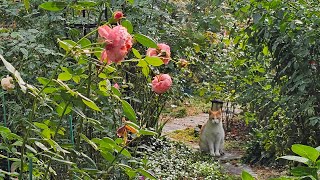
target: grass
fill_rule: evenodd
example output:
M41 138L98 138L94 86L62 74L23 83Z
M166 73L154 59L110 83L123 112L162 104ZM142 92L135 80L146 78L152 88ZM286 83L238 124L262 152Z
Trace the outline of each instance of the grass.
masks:
M168 136L176 141L182 142L184 143L197 142L199 141L199 137L196 137L194 131L194 129L192 128L186 128L188 129L181 130L177 130L172 132L168 134Z

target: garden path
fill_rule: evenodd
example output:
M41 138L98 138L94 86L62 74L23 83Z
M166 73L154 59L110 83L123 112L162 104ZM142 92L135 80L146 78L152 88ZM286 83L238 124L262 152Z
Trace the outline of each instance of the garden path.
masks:
M257 175L252 168L248 165L239 163L239 159L242 157L243 153L242 151L227 150L225 155L217 159L221 164L224 168L226 172L235 175L240 175L243 169L244 170L245 170L254 176L257 177ZM163 129L163 135L167 135L169 133L178 130L183 130L187 128L196 128L199 124L202 125L205 123L208 118L208 114L202 113L194 116L190 116L182 118L177 118L169 120L166 124ZM197 142L192 142L188 143L185 143L190 146L195 150L199 150L199 146L198 146Z

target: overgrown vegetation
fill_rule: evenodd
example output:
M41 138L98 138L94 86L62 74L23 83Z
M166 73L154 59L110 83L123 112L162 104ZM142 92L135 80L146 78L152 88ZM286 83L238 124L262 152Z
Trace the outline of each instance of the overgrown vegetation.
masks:
M147 163L148 169L156 173L157 175L157 179L194 179L192 178L201 179L217 179L226 180L237 179L236 177L228 175L221 170L223 170L217 161L209 155L202 154L198 151L194 151L183 144L175 142L170 142L166 140L156 140L152 145L159 148L151 148L151 151L149 151L147 159Z

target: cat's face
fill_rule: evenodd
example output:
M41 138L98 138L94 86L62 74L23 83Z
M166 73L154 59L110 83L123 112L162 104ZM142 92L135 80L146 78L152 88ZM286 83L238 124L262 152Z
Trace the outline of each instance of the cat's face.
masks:
M209 119L213 124L217 124L221 122L222 121L221 110L215 111L210 110L209 113Z

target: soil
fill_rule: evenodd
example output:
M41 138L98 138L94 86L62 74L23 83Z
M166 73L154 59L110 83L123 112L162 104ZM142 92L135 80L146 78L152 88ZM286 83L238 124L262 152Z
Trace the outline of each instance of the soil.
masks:
M244 155L245 151L243 144L244 144L247 138L247 129L245 123L240 121L236 117L238 116L232 116L232 121L229 126L229 129L226 133L226 140L225 155L216 159L221 163L226 173L234 175L240 175L243 170L247 171L257 179L261 180L265 180L274 177L279 176L284 173L281 173L275 169L273 169L266 167L256 166L252 166L245 164L241 163L240 159ZM204 113L200 113L200 114L192 116L188 116L183 118L168 118L164 121L168 121L167 122L163 129L162 135L171 137L169 138L176 141L180 141L182 139L170 135L179 130L186 130L189 132L195 131L195 135L199 130L199 126L203 125L208 119L208 114ZM199 150L198 142L198 138L185 138L183 142L194 149Z

